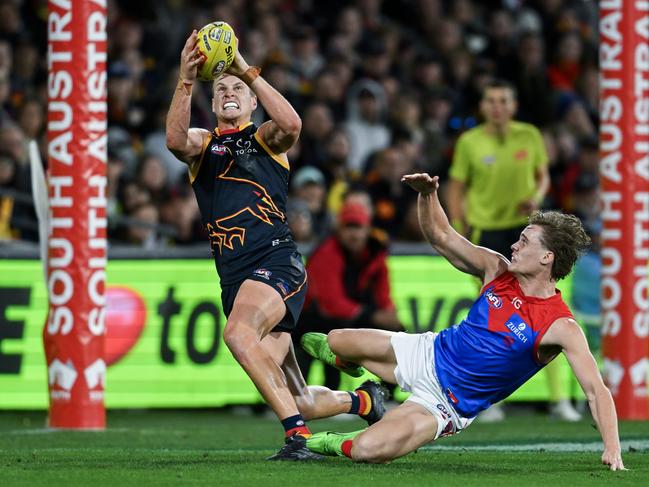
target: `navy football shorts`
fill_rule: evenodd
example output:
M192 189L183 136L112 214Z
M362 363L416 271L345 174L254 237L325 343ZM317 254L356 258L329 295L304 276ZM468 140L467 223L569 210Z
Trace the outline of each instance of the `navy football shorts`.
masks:
M301 255L296 251L288 253L279 251L272 254L262 261L262 263L240 281L230 285L223 285L221 295L223 310L226 317L231 313L236 296L242 283L248 279L258 281L269 285L279 293L286 305L286 314L272 331L278 331L291 332L296 326L305 300L307 288L307 276Z

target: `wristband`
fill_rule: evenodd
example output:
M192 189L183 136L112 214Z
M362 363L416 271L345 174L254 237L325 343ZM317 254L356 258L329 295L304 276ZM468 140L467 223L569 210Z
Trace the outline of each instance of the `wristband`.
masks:
M253 83L254 80L258 78L261 72L261 68L257 66L250 66L240 77L241 80L249 86Z
M193 81L180 78L179 77L178 89L180 89L184 88L185 93L189 95L190 94L191 94L193 83Z

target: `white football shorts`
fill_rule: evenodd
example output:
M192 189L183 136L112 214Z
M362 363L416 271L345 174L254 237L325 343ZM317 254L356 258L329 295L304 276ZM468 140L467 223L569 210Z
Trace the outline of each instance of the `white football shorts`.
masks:
M405 391L411 393L407 400L421 405L437 419L438 426L435 439L444 436L449 436L460 432L471 424L474 418L466 418L459 415L447 400L438 381L435 371L434 354L434 342L438 333L430 332L419 334L412 334L400 332L392 335L391 342L397 361L397 366L394 372L399 386Z

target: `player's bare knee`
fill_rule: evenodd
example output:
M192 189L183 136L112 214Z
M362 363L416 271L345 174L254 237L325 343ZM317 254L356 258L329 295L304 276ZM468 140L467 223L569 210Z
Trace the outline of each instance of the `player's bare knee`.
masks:
M223 332L223 338L225 343L228 348L238 360L245 356L246 350L249 349L250 340L254 338L254 334L252 334L246 325L233 321L228 321Z
M355 461L369 463L389 463L393 458L390 454L389 449L384 441L369 435L361 435L354 440L352 450L352 459Z
M339 353L341 347L344 342L345 338L346 331L343 329L336 329L329 332L327 336L327 341L331 350L335 353Z
M299 412L305 420L309 420L315 417L316 406L313 398L309 393L304 395L294 396L295 401Z

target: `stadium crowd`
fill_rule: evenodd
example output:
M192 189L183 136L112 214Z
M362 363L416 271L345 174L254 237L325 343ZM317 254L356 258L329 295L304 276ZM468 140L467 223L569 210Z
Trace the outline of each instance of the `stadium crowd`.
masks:
M595 0L369 0L317 2L313 0L138 1L108 0L108 138L109 241L148 248L202 242L206 239L184 165L166 149L164 127L166 114L178 76L178 54L190 31L218 18L229 22L238 34L242 53L250 64L262 66L262 75L291 101L303 120L301 138L288 155L292 166L291 195L287 215L297 241L310 245L327 237L347 192L367 192L373 208L373 224L394 240L422 241L416 214L416 194L399 181L402 174L423 170L447 180L455 143L461 133L481 122L477 107L483 85L499 77L516 86L519 107L516 119L534 124L541 130L549 159L551 187L541 206L577 213L593 228L597 228L598 168L598 127L597 6ZM31 205L27 141L35 138L46 157L46 2L35 0L0 0L0 239L37 240L35 216ZM192 126L213 127L210 83L203 83L193 91ZM265 119L260 108L254 116L258 124Z

